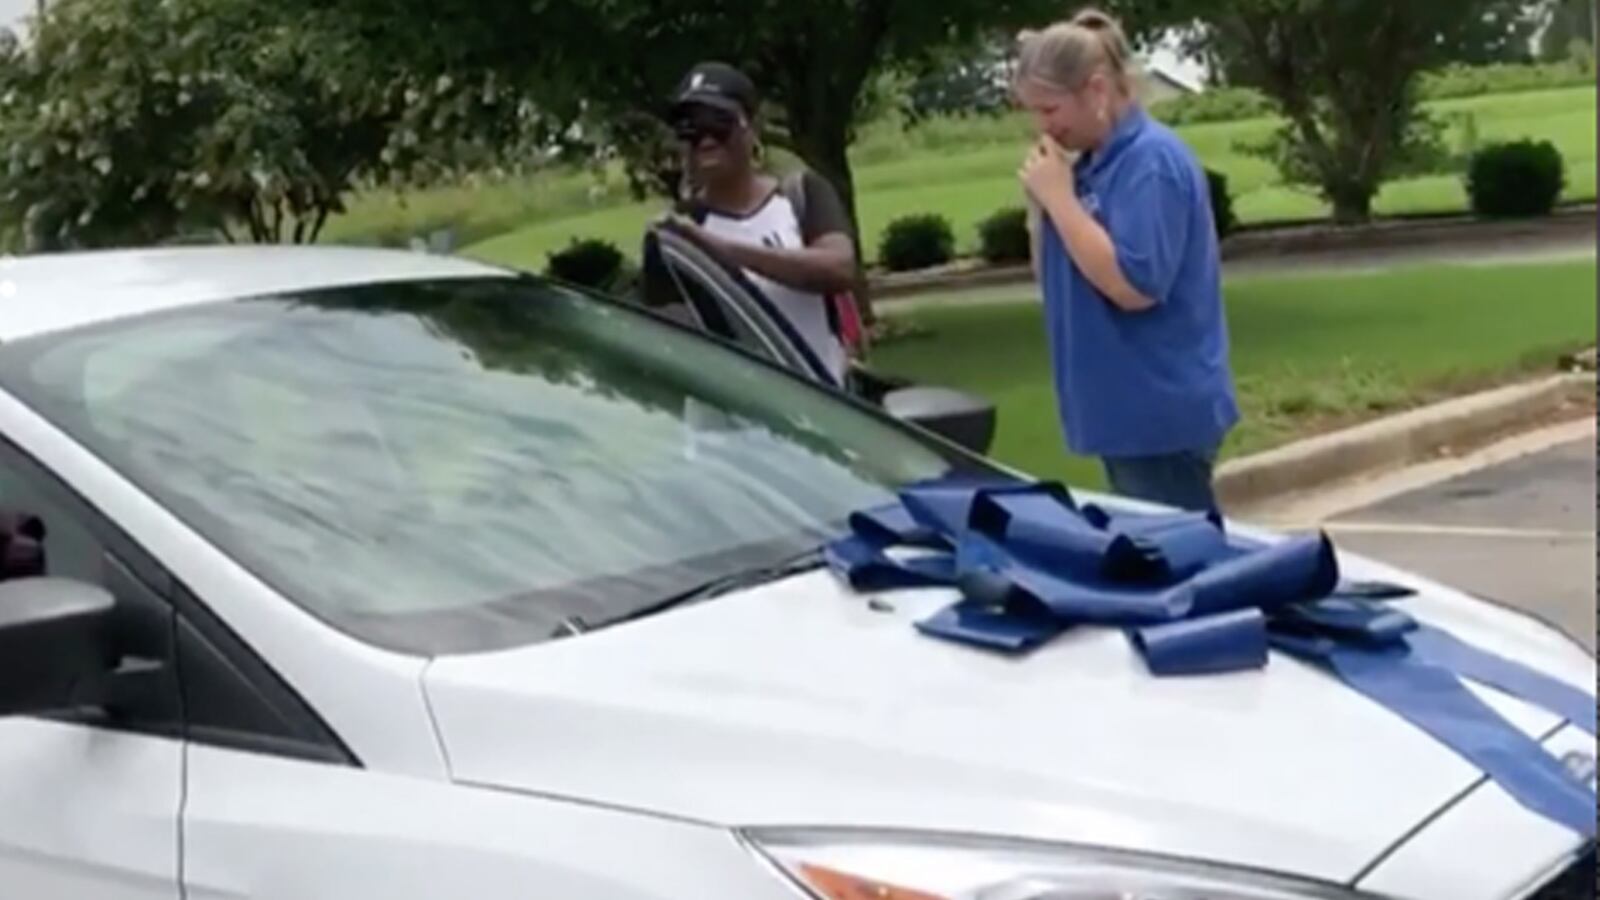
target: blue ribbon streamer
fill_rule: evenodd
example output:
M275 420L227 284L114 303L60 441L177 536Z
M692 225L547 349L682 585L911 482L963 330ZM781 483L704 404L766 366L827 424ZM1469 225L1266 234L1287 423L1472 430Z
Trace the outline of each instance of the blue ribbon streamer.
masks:
M1413 656L1466 678L1497 689L1560 716L1592 736L1597 734L1597 717L1596 698L1570 685L1530 668L1473 646L1442 630L1429 626L1420 626L1408 640Z
M1564 765L1535 740L1509 724L1466 687L1452 671L1416 659L1403 644L1382 650L1352 649L1331 642L1314 646L1280 641L1274 644L1282 650L1320 661L1349 686L1412 723L1478 767L1523 806L1586 837L1593 838L1596 831L1596 795L1571 775Z
M940 585L959 587L964 599L915 625L925 635L1001 652L1026 653L1076 625L1122 627L1150 671L1157 676L1191 676L1262 669L1272 647L1320 666L1347 685L1408 720L1480 768L1524 806L1591 838L1595 835L1595 794L1539 745L1471 694L1461 679L1477 681L1545 709L1595 734L1595 697L1535 670L1473 646L1381 602L1413 593L1394 584L1342 582L1332 542L1322 533L1268 544L1230 539L1216 514L1126 514L1078 504L1059 484L936 482L915 485L901 492L899 504L851 516L851 534L826 547L827 562L855 589L865 591ZM943 552L895 559L885 552L896 545Z

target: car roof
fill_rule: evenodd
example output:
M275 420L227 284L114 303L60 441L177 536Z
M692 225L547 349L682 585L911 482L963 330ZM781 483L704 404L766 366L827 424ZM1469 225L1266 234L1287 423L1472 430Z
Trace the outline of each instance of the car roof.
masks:
M307 246L247 245L69 252L0 258L0 342L156 311L250 296L392 281L511 276L515 272L462 258L374 248Z

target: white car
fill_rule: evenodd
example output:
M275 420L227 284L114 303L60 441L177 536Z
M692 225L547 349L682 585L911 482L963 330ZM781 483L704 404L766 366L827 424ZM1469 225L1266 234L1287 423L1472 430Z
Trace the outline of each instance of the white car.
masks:
M1576 897L1594 885L1593 850L1582 837L1526 810L1448 748L1320 671L1278 655L1263 672L1154 679L1114 629L1077 630L1017 661L921 637L912 624L953 600L943 588L863 598L822 568L782 564L837 534L848 512L888 500L899 485L985 464L882 413L641 311L469 261L377 250L195 248L38 256L0 264L0 507L8 514L0 589L0 896L34 899L722 900L987 898L993 900ZM1543 623L1372 563L1344 558L1345 573L1416 587L1401 606L1471 642L1593 692L1595 657ZM1594 740L1553 715L1483 688L1494 709L1575 767L1593 769ZM30 521L43 525L43 572L29 568Z

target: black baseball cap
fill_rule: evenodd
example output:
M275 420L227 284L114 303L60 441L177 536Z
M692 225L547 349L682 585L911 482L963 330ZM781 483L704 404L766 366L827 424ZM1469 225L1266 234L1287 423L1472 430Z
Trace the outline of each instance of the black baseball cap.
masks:
M679 84L672 97L671 114L676 115L691 106L705 106L743 115L746 119L753 119L760 101L754 83L738 69L720 62L705 62L694 67Z

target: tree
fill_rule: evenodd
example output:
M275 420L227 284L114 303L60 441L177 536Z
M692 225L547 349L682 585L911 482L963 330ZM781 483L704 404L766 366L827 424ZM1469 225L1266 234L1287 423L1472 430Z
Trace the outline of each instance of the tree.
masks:
M1012 108L1010 80L1013 74L1013 43L1010 35L996 34L973 48L961 48L945 54L907 85L902 110L908 120L913 123L935 116L997 115Z
M494 71L536 97L547 114L587 123L584 133L593 141L636 144L660 162L663 140L638 137L650 119L660 120L670 89L694 63L713 57L742 67L759 84L768 102L767 139L792 152L834 185L854 219L856 213L854 181L847 151L885 73L924 71L942 59L948 49L974 46L993 31L1049 21L1064 14L1058 0L744 0L347 0L334 6L389 57L416 72ZM641 180L648 184L672 181L668 172Z
M450 158L435 141L457 118L494 101L479 91L374 76L351 51L362 45L313 15L290 18L251 0L57 0L34 23L30 43L6 51L0 77L0 217L12 225L11 244L33 249L155 243L192 233L258 241L312 241L358 180L420 170L429 158Z
M1419 73L1495 43L1485 35L1503 33L1511 5L1501 0L1457 0L1417 3L1388 0L1146 0L1143 10L1153 18L1173 24L1203 23L1191 32L1191 48L1222 60L1229 83L1258 88L1275 102L1288 122L1269 151L1289 181L1314 183L1332 205L1336 222L1359 222L1370 218L1372 200L1382 183L1433 152L1438 128L1419 108L1416 91Z
M1565 60L1571 57L1575 43L1580 42L1593 48L1595 29L1595 11L1594 0L1555 0L1547 3L1545 26L1539 37L1539 49L1541 58L1547 61Z
M1498 63L1532 63L1535 36L1547 16L1538 3L1529 3L1524 0L1498 0L1475 4L1478 15L1462 21L1458 27L1442 29L1440 33L1444 43L1440 50L1440 62L1468 65L1486 65Z

